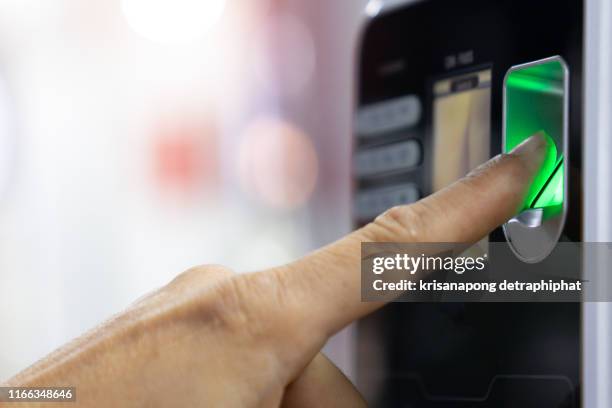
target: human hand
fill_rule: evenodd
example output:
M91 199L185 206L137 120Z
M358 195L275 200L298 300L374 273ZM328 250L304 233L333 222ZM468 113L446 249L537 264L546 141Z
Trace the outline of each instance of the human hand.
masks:
M106 407L175 406L252 407L256 406L321 407L353 407L366 405L350 382L320 352L327 339L346 325L382 306L376 302L360 302L360 242L476 242L511 217L521 208L524 195L545 154L545 139L536 134L509 154L496 157L453 185L414 204L392 208L364 227L317 251L289 264L249 274L235 274L221 266L201 266L188 270L164 287L140 300L128 309L9 380L8 386L76 386L78 406Z

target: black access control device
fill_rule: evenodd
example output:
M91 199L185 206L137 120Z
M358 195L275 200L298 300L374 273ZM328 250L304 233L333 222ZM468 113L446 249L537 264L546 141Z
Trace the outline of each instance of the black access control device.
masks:
M582 188L583 0L429 0L412 2L373 14L363 27L356 59L358 66L353 165L353 222L357 228L391 206L413 202L447 185L512 144L520 130L505 123L507 110L527 124L530 110L520 110L522 100L545 101L555 99L546 121L532 126L546 126L559 151L525 216L495 231L479 245L486 246L488 242L507 241L521 262L540 262L558 241L582 241ZM357 323L357 383L370 405L377 407L580 407L581 369L581 305L577 303L521 303L393 303ZM545 82L550 90L538 89ZM554 214L548 204L557 206Z

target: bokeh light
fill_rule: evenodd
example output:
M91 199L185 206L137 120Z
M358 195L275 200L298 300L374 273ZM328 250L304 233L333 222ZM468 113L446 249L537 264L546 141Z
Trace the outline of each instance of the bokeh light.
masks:
M383 4L382 0L370 0L367 4L365 10L366 15L370 17L374 17L379 13L383 6Z
M153 161L155 181L162 193L178 193L191 195L208 190L215 186L218 181L217 132L214 122L200 119L192 119L184 117L179 117L175 119L163 121L154 131L153 146Z
M281 120L270 118L259 118L246 127L240 147L239 156L239 175L243 189L262 203L273 208L288 209L294 209L304 204L311 196L316 184L318 172L318 160L316 152L310 138L302 131L290 123Z
M226 0L122 0L122 7L123 13L130 27L138 34L148 39L162 44L187 42L199 39L212 29L220 19L226 4Z
M297 16L289 14L270 16L265 29L266 36L267 58L272 68L267 74L271 75L277 86L279 93L293 96L297 95L305 89L312 80L316 67L316 50L313 36L309 28Z

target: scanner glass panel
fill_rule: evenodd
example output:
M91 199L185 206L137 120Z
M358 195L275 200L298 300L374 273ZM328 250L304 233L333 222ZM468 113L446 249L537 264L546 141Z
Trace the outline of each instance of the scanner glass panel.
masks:
M505 82L505 138L504 151L509 151L536 132L545 133L547 140L547 154L540 170L536 176L527 195L524 208L542 208L559 206L563 205L564 187L564 129L567 72L560 59L548 59L541 62L532 63L512 68L508 73Z

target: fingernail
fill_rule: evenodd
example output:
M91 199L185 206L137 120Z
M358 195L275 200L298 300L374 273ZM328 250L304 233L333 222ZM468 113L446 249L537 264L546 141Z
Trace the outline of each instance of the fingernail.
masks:
M550 137L546 135L544 131L540 131L526 139L509 152L511 154L518 157L523 161L525 166L531 170L536 171L541 168L545 161L550 159L554 155L556 155L556 149L554 149L554 143Z
M509 153L520 156L530 156L539 151L545 152L548 142L548 138L543 131L539 131L522 142L511 150Z

